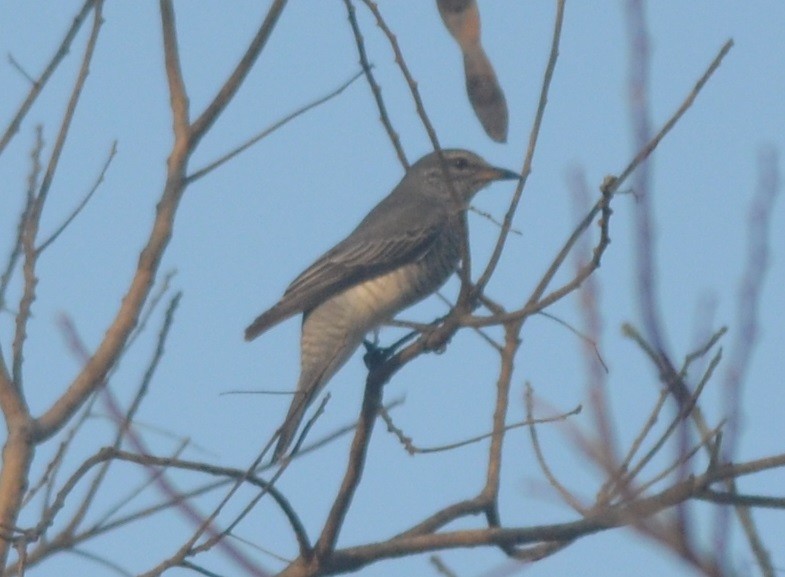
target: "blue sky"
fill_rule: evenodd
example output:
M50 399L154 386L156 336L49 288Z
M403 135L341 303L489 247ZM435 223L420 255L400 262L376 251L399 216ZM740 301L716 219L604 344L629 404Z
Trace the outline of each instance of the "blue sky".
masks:
M337 98L304 115L188 188L161 271L177 270L171 287L184 293L160 368L138 418L147 443L163 456L172 452L182 437L193 442L183 456L241 468L251 462L286 413L287 396L220 396L234 389L292 389L298 374L298 321L290 320L249 345L241 340L244 325L275 302L295 275L351 230L403 175L362 78ZM688 113L660 146L652 160L658 289L668 342L678 359L694 348L701 303L714 302L712 327L730 326L722 345L730 354L738 337L735 306L746 257L747 213L756 188L758 152L766 145L785 151L784 4L776 0L748 2L650 2L647 13L652 48L651 117L657 128L671 115L728 37L736 44ZM156 2L108 2L96 55L41 225L45 232L55 229L92 185L115 139L119 150L100 189L85 211L41 260L39 290L26 358L25 380L33 412L44 409L79 369L56 321L63 313L71 317L88 347L98 346L130 279L163 184L167 151L172 137ZM626 90L628 54L623 2L568 2L558 62L534 164L515 223L523 235L512 237L488 294L512 307L524 300L574 225L567 174L580 167L593 191L606 175L620 172L634 154ZM507 97L510 114L509 142L499 146L484 135L465 98L459 50L443 27L433 2L380 2L380 8L397 37L443 145L470 148L498 166L520 169L551 42L553 2L480 2L485 47ZM292 0L242 89L193 157L191 169L203 166L303 104L331 91L360 69L342 1ZM453 500L470 496L481 486L485 445L429 456L409 457L381 425L376 427L364 479L340 540L341 546L386 538ZM495 353L467 329L455 337L444 355L427 355L401 371L385 389L386 398L406 397L394 414L397 424L424 446L446 443L489 431L496 372ZM656 374L620 329L622 322L639 322L634 284L632 196L616 198L610 248L597 275L604 331L600 349L611 371L608 383L619 437L629 444L658 394ZM760 305L760 338L743 390L738 461L782 452L785 253L785 205L780 198L771 215L771 257ZM257 1L176 3L181 55L193 117L210 101L262 18ZM510 420L523 416L523 383L529 380L544 403L565 411L587 401L579 339L559 324L538 316L527 323L517 361ZM90 29L88 23L0 161L0 243L9 251L22 201L36 124L42 124L49 151ZM601 575L692 575L691 570L627 529L591 536L520 572L535 576L585 572ZM0 5L0 49L37 75L69 25L79 2L14 1ZM511 526L568 521L575 515L547 488L524 430L509 435L505 465L502 518ZM293 464L279 483L312 533L318 530L340 481L349 440L345 437L317 454ZM358 5L359 20L389 112L411 161L428 151L430 145L386 41L365 9ZM87 545L137 573L174 551L189 532L180 519L160 519L149 528ZM601 480L561 428L554 426L540 428L547 454L562 482L591 500ZM330 383L331 402L312 434L318 437L352 420L359 409L365 370L357 354ZM268 502L239 527L238 534L286 557L296 547L280 516ZM112 380L113 390L128 403L155 345L155 326L134 347ZM445 553L444 560L461 576L489 574L510 564L496 550ZM0 117L4 126L30 87L5 59L0 68ZM30 573L106 575L107 570L75 556L61 556ZM470 220L472 250L478 269L494 243L496 226L474 215ZM777 566L783 566L780 513L755 515ZM501 219L513 187L500 183L479 194L474 205ZM427 558L378 563L362 575L429 574ZM785 480L781 471L741 481L742 490L775 495ZM724 411L720 377L705 392L705 411L716 424ZM120 465L109 480L120 494L143 478L135 467ZM736 535L731 543L733 559L743 574L754 570L747 546ZM577 297L570 297L549 310L568 322L581 323ZM404 316L427 322L446 310L432 298ZM0 323L3 350L8 352L13 318L3 311ZM96 438L106 439L111 425L98 417L89 425ZM214 555L204 565L231 574L236 568ZM709 507L698 507L698 519L710 529ZM52 448L41 449L35 469L41 471ZM271 570L280 566L273 558L253 552ZM200 482L193 476L177 477L184 487ZM246 492L232 503L238 510L252 494ZM85 438L83 456L100 446ZM573 423L589 427L586 411ZM72 471L80 459L75 454L64 469ZM458 283L452 281L444 292L454 296ZM215 499L199 501L206 512Z

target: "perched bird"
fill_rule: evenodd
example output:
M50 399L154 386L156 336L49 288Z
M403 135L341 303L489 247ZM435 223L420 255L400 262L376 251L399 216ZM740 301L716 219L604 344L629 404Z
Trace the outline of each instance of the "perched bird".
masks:
M252 340L276 324L296 314L303 313L301 340L301 371L295 395L282 427L273 459L280 459L293 440L306 409L329 380L360 345L366 334L404 309L436 291L456 271L461 254L462 234L461 218L474 194L494 180L521 178L516 172L491 166L476 154L465 150L451 149L442 151L444 163L436 152L426 155L410 167L401 181L360 223L352 233L321 257L290 284L280 301L253 321L245 331L245 340Z

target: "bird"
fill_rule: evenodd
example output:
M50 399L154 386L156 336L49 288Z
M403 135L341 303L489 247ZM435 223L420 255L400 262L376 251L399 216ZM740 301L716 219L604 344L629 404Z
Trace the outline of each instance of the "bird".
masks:
M295 437L306 410L327 383L348 360L370 332L403 310L437 291L458 268L465 229L462 219L474 195L492 181L521 178L517 172L492 166L477 154L463 149L445 149L427 154L411 165L391 193L376 205L349 235L319 258L290 284L279 301L256 318L245 330L245 340L252 340L279 323L297 314L302 314L300 349L300 374L295 394L284 422L278 430L278 440L273 455L273 462L281 460Z

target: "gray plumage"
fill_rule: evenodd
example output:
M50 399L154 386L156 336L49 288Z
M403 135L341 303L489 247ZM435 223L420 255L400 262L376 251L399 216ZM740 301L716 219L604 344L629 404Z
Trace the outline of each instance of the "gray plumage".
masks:
M460 202L452 192L437 153L428 154L412 165L395 189L373 209L350 235L321 257L290 284L280 301L253 321L245 331L245 340L252 340L276 324L296 314L303 313L301 341L301 372L295 395L280 433L274 456L276 460L281 457L293 440L306 409L323 387L357 349L366 334L404 309L436 291L457 268L461 249L461 215L475 193L492 181L503 179L518 179L519 175L511 171L494 167L469 150L443 150L444 163Z

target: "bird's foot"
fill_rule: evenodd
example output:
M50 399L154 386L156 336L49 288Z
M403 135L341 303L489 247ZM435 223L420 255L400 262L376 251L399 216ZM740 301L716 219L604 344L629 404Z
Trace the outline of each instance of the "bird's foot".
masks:
M364 364L368 370L371 370L390 358L395 351L393 347L381 347L377 344L366 339L362 341L366 349L366 352L363 357Z
M420 333L420 331L412 331L388 347L380 347L377 343L366 340L363 341L366 351L363 360L367 368L371 370L384 362L394 355L403 345L410 341Z

